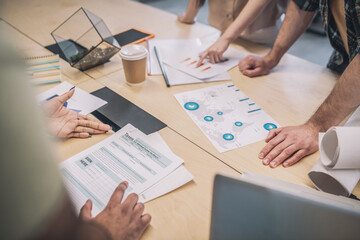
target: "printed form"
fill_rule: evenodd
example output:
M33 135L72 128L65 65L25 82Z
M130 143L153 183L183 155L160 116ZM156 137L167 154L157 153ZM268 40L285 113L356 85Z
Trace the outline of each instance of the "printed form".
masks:
M183 160L175 155L169 158L165 154L154 148L149 143L146 135L134 127L129 124L108 138L61 163L60 168L68 191L78 213L88 198L93 201L93 216L95 216L105 207L113 192L120 182L127 180L129 185L124 197L133 192L139 195L181 166Z

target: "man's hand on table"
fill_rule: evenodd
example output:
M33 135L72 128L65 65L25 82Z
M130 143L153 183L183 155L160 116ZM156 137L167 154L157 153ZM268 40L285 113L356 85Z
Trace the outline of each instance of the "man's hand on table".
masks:
M138 195L134 194L130 194L123 203L121 203L125 192L128 186L128 182L123 182L118 185L104 210L98 214L95 218L91 218L92 203L89 199L82 208L80 212L80 219L84 221L92 221L106 229L113 239L124 239L135 240L140 239L146 229L149 225L152 217L148 214L143 214L144 210L144 204L138 202Z
M271 130L270 131L265 141L267 144L261 151L259 154L259 158L262 159L264 165L268 165L273 168L277 167L279 164L283 163L283 166L286 167L290 166L297 162L304 157L308 155L313 153L318 150L318 129L310 124L303 124L305 125L285 127Z
M269 74L270 70L278 64L268 56L262 57L253 55L249 55L243 59L239 61L238 65L240 72L244 75L249 77L253 77L265 75Z
M67 101L73 96L75 89L73 89L68 92L60 96L53 98L42 105L46 118L48 125L49 130L52 135L61 138L71 138L69 137L87 138L94 134L101 134L111 130L110 126L102 123L95 119L89 119L85 116L75 112L63 106L63 104Z

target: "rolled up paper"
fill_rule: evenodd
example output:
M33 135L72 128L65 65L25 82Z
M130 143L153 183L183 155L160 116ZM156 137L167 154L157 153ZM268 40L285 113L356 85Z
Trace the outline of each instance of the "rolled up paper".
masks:
M324 153L326 145L323 141L325 133L319 133L319 138L320 158L308 174L310 179L317 189L325 192L334 194L336 195L349 196L360 179L360 169L335 169L324 166L323 162L323 158L328 158L324 160L325 164L336 166L345 155L345 159L349 157L348 154L344 155L344 151L348 151L350 145L352 147L351 152L360 150L359 138L359 134L347 140L343 140L343 130L337 131L335 127L335 133L337 139L335 143L330 140L334 137L332 129L329 137L332 147L326 148L327 153ZM356 126L359 130L360 122L360 106L356 110L344 125L349 127L345 131L349 130ZM337 133L340 133L342 140L339 141ZM342 148L344 143L348 143L352 142L348 145L345 144L346 148ZM359 155L354 154L359 161ZM336 158L336 162L332 161ZM339 147L337 151L337 146Z
M353 169L355 168L360 169L360 127L354 127L346 126L344 127L333 127L329 129L323 137L319 147L320 151L321 161L324 165L326 167L334 169Z
M360 169L332 169L328 168L323 165L321 160L319 159L310 171L308 175L310 179L316 188L322 191L333 194L337 195L346 196L350 196L351 193L360 179Z

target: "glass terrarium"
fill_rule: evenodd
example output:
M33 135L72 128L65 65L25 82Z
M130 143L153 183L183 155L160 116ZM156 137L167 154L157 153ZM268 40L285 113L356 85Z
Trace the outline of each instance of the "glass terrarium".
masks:
M120 50L120 46L116 39L112 35L103 20L84 8L81 8L71 16L51 33L57 44L72 67L82 70L82 71L97 66L106 62Z

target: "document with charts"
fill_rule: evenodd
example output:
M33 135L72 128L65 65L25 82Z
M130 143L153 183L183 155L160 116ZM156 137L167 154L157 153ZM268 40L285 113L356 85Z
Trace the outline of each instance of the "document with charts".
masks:
M279 127L279 124L248 97L230 82L225 84L217 85L196 90L177 94L174 95L184 110L198 126L216 148L220 152L224 152L256 142L265 139L269 130Z
M72 157L60 164L60 169L67 189L78 213L87 199L91 199L93 203L93 216L96 216L105 207L113 192L119 183L125 180L130 184L125 194L124 200L128 194L133 192L139 194L152 187L161 180L165 178L181 166L184 160L174 155L168 155L153 147L151 143L147 140L147 136L132 125L128 124L116 133L99 143ZM150 196L145 198L152 198Z
M239 60L246 56L246 52L232 48L230 47L223 55L225 61L215 64L211 64L208 58L204 60L200 66L196 66L199 60L198 54L188 54L190 55L179 54L171 58L167 58L163 61L170 66L183 72L195 77L199 79L206 79L214 77L227 71L234 67L238 64Z

